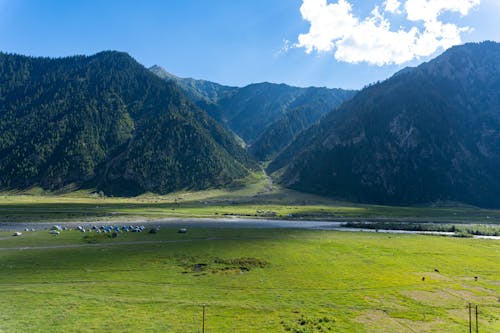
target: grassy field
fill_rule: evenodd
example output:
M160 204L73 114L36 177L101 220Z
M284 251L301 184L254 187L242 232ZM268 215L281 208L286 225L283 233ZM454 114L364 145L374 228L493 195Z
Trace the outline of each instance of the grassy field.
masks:
M422 206L408 207L355 204L285 189L272 184L271 180L262 174L255 174L230 188L194 192L186 191L162 196L147 194L132 198L122 198L102 197L89 191L63 192L49 193L36 188L26 191L0 192L0 222L33 221L57 221L132 220L140 218L157 219L176 217L223 217L227 216L260 217L274 217L284 219L316 219L346 221L362 221L366 220L453 223L481 223L496 224L500 223L500 210L482 209L466 205L450 204L435 206Z
M11 237L10 233L0 232L0 332L201 332L202 304L206 304L206 332L466 332L468 328L467 302L479 305L479 332L500 332L500 245L498 241L411 235L263 229L210 229L198 228L179 235L174 229L162 229L157 233L121 233L115 239L96 234L64 231L58 236L50 236L47 231L26 232L20 237Z

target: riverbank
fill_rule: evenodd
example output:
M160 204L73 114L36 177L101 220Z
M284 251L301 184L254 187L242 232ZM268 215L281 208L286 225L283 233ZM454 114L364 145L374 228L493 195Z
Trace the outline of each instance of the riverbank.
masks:
M142 219L108 222L110 221L84 221L80 222L70 221L36 222L18 222L12 223L0 222L0 230L5 231L19 231L49 229L56 225L62 228L74 229L80 227L92 231L92 227L109 226L132 226L143 225L148 228L162 227L175 228L232 228L261 229L265 228L272 229L297 229L320 230L328 230L358 232L374 232L398 234L416 234L455 237L464 237L460 234L459 227L455 227L457 231L423 230L425 227L419 224L419 230L412 230L412 224L404 223L398 224L406 227L407 230L402 229L398 229L396 224L390 224L395 228L382 228L382 225L375 222L368 222L354 224L350 222L307 220L252 219L238 218L235 217L231 218L170 218L155 220ZM496 240L500 240L500 236L490 235L472 235L471 233L470 237L489 239ZM434 226L429 225L429 229L434 229Z

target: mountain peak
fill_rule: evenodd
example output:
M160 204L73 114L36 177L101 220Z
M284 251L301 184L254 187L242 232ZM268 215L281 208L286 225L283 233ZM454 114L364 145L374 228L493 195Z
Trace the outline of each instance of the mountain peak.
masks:
M105 50L92 55L88 56L89 59L94 59L92 58L99 59L115 59L115 60L119 59L123 61L127 61L132 62L138 63L137 62L131 55L126 52L113 50Z
M442 54L434 59L417 67L419 72L424 75L430 75L434 77L440 77L461 82L464 89L474 89L473 85L479 82L472 82L468 77L474 77L478 80L484 80L492 73L500 70L500 43L486 41L478 43L470 43L455 46L447 50Z
M150 71L159 77L163 79L167 79L176 80L180 79L179 77L169 72L162 67L158 65L154 65L149 68Z

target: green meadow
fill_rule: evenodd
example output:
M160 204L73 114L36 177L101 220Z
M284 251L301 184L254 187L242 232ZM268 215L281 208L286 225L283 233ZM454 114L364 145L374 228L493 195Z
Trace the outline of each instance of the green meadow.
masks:
M182 235L176 229L163 228L156 233L119 233L115 239L103 234L64 231L58 236L50 236L47 230L25 232L19 237L12 237L10 233L0 231L0 332L202 332L202 304L206 306L205 332L468 332L468 302L479 306L479 332L500 332L500 242L491 240L450 238L433 236L278 229L195 228Z
M500 332L500 244L497 240L466 239L431 236L281 229L210 228L196 227L183 234L167 226L156 233L118 233L116 239L104 234L63 231L57 236L50 236L47 230L30 231L17 238L10 232L0 232L0 332L202 332L202 307L206 310L205 332L465 332L469 328L467 304L478 305L480 332ZM450 203L408 207L357 204L293 191L276 186L266 175L255 174L229 188L193 192L184 191L162 196L147 194L132 198L112 198L89 191L46 192L38 188L0 193L0 222L13 223L52 221L101 221L105 223L173 218L211 218L230 217L326 220L337 221L376 221L380 223L433 222L444 228L448 224L499 224L500 211Z
M38 188L21 191L8 191L0 192L0 222L75 221L118 221L142 219L153 220L167 218L190 217L217 218L230 216L255 218L314 219L338 221L362 221L366 220L379 221L455 223L477 223L496 224L500 223L500 210L487 209L447 202L433 205L403 207L361 204L352 203L286 189L272 183L271 179L262 173L256 173L226 188L201 191L183 191L161 196L148 193L137 197L127 198L117 198L101 196L91 190L75 190L69 187L68 191L48 192Z

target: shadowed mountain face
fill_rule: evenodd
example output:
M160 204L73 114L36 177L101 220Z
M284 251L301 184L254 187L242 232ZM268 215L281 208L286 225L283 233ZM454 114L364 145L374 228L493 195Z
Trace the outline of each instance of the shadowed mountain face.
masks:
M316 87L304 88L293 87L283 84L261 83L253 84L240 88L223 86L209 81L180 78L167 72L159 66L154 66L149 69L161 78L175 81L185 93L189 97L199 106L237 135L249 146L249 152L259 160L268 160L287 145L299 132L308 127L324 115L354 95L355 91L339 89L315 88Z
M416 68L406 69L383 82L364 89L334 112L328 114L320 122L298 136L295 141L279 154L269 167L269 171L279 171L281 182L291 188L359 201L389 204L408 204L428 202L439 200L450 200L486 206L500 207L500 44L491 42L453 47L437 58Z
M220 125L187 99L175 84L160 79L126 54L117 52L103 52L90 57L78 56L58 59L34 58L0 53L0 188L23 188L39 185L47 189L56 189L72 184L79 186L95 186L109 194L131 195L149 191L160 193L186 188L203 188L225 184L248 173L247 169L256 167L246 153Z
M265 129L252 144L249 148L250 153L259 160L264 161L271 159L284 148L293 141L296 136L302 131L308 128L323 116L330 112L334 112L334 109L354 95L355 91L348 91L340 89L314 88L307 88L287 109L285 113L269 125Z

